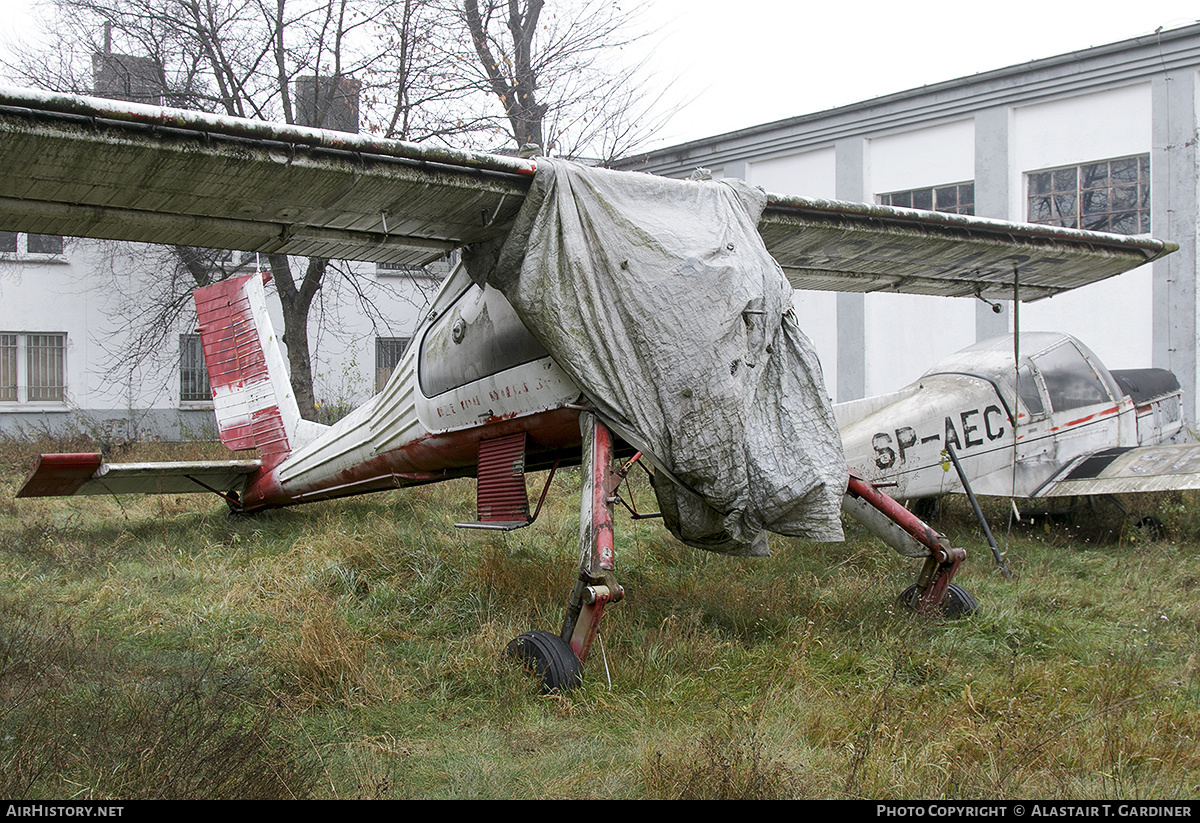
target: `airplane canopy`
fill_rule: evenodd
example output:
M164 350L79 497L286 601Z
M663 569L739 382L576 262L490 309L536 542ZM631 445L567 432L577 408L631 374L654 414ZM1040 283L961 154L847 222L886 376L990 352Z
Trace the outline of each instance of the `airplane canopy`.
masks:
M0 87L0 230L87 237L413 265L422 265L457 247L504 236L514 218L537 166L531 161L322 130L108 100ZM880 291L1012 299L1015 264L1020 300L1031 300L1094 282L1139 266L1175 249L1174 244L1145 237L1128 237L865 204L770 195L758 227L769 249L796 288L868 292Z

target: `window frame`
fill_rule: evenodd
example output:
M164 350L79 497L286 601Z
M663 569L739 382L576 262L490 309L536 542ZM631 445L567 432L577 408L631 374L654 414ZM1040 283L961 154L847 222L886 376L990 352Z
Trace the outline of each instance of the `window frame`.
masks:
M0 231L0 259L12 261L66 262L66 238L61 235L55 235L24 232ZM31 250L30 242L31 238L41 238L38 242L49 241L53 247L49 250Z
M179 338L179 403L181 407L212 407L212 391L203 351L203 346L199 333L180 333ZM193 384L192 390L188 390L189 383Z
M377 394L382 391L400 364L412 340L412 337L391 337L375 336L375 393ZM386 363L394 358L389 367Z
M1133 236L1150 234L1152 230L1151 185L1151 164L1149 152L1025 172L1025 220L1031 224L1071 228ZM1132 217L1137 229L1129 232L1115 222ZM1103 184L1097 176L1100 166L1105 166ZM1129 171L1130 163L1133 167L1132 178ZM1072 177L1073 187L1068 186Z
M970 215L975 215L975 180L959 181L919 188L880 193L875 196L878 204L891 207L908 208L946 213ZM948 192L954 190L954 202L952 206L943 200L939 206L939 192ZM914 205L919 194L923 204L927 194L929 205ZM970 201L964 201L963 194L966 187L970 189ZM943 199L948 195L942 194Z
M68 404L68 334L64 332L36 331L0 331L0 410L11 411L18 410L59 409Z

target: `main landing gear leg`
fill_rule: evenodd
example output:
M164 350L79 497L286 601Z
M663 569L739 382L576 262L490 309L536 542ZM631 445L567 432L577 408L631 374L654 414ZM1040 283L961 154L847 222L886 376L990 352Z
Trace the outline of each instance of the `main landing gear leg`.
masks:
M605 607L623 598L623 588L616 582L613 531L613 506L620 477L612 470L613 435L593 414L584 412L579 418L583 440L584 473L581 503L580 539L581 547L578 579L568 600L562 631L558 637L543 631L525 633L513 640L508 647L509 653L522 659L533 668L546 690L569 690L580 684L582 667L587 658Z
M847 491L848 495L867 504L910 538L925 547L928 553L916 584L906 589L898 598L901 603L923 614L940 614L947 617L956 617L972 613L978 609L977 601L965 590L951 582L965 556L964 549L951 547L948 538L927 525L894 499L880 491L863 478L851 474ZM880 528L876 533L890 543L886 530ZM871 528L871 521L863 521Z

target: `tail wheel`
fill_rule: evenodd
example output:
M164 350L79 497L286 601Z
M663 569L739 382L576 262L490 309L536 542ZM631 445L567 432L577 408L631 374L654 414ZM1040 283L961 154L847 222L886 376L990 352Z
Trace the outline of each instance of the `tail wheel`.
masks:
M506 655L519 659L532 674L542 683L543 691L548 693L553 691L568 692L579 686L582 680L582 666L568 643L558 636L541 629L524 633L513 639L506 648Z
M941 616L947 618L965 617L978 611L979 607L977 602L973 596L959 585L951 583L947 587L944 597L936 612ZM919 587L915 584L903 591L898 599L901 604L910 609L915 610L920 592Z

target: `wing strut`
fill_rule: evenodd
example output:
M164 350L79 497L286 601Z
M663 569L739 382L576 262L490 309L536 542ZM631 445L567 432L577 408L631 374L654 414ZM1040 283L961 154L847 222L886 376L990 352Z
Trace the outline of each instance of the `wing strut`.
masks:
M1019 346L1020 334L1020 305L1019 270L1018 266L1014 261L1013 268L1013 318L1014 332L1013 336L1014 356L1014 407L1016 416L1013 421L1013 450L1010 489L1010 506L1009 525L1011 530L1012 513L1016 512L1015 494L1017 465L1019 453L1018 446L1018 421L1020 414L1020 388L1019 383L1020 375Z
M952 462L987 541L998 565L1007 579L1011 579L1012 575L1005 563L1002 555L997 546L996 542L970 485L966 474L959 461L952 444L947 441L946 450Z

